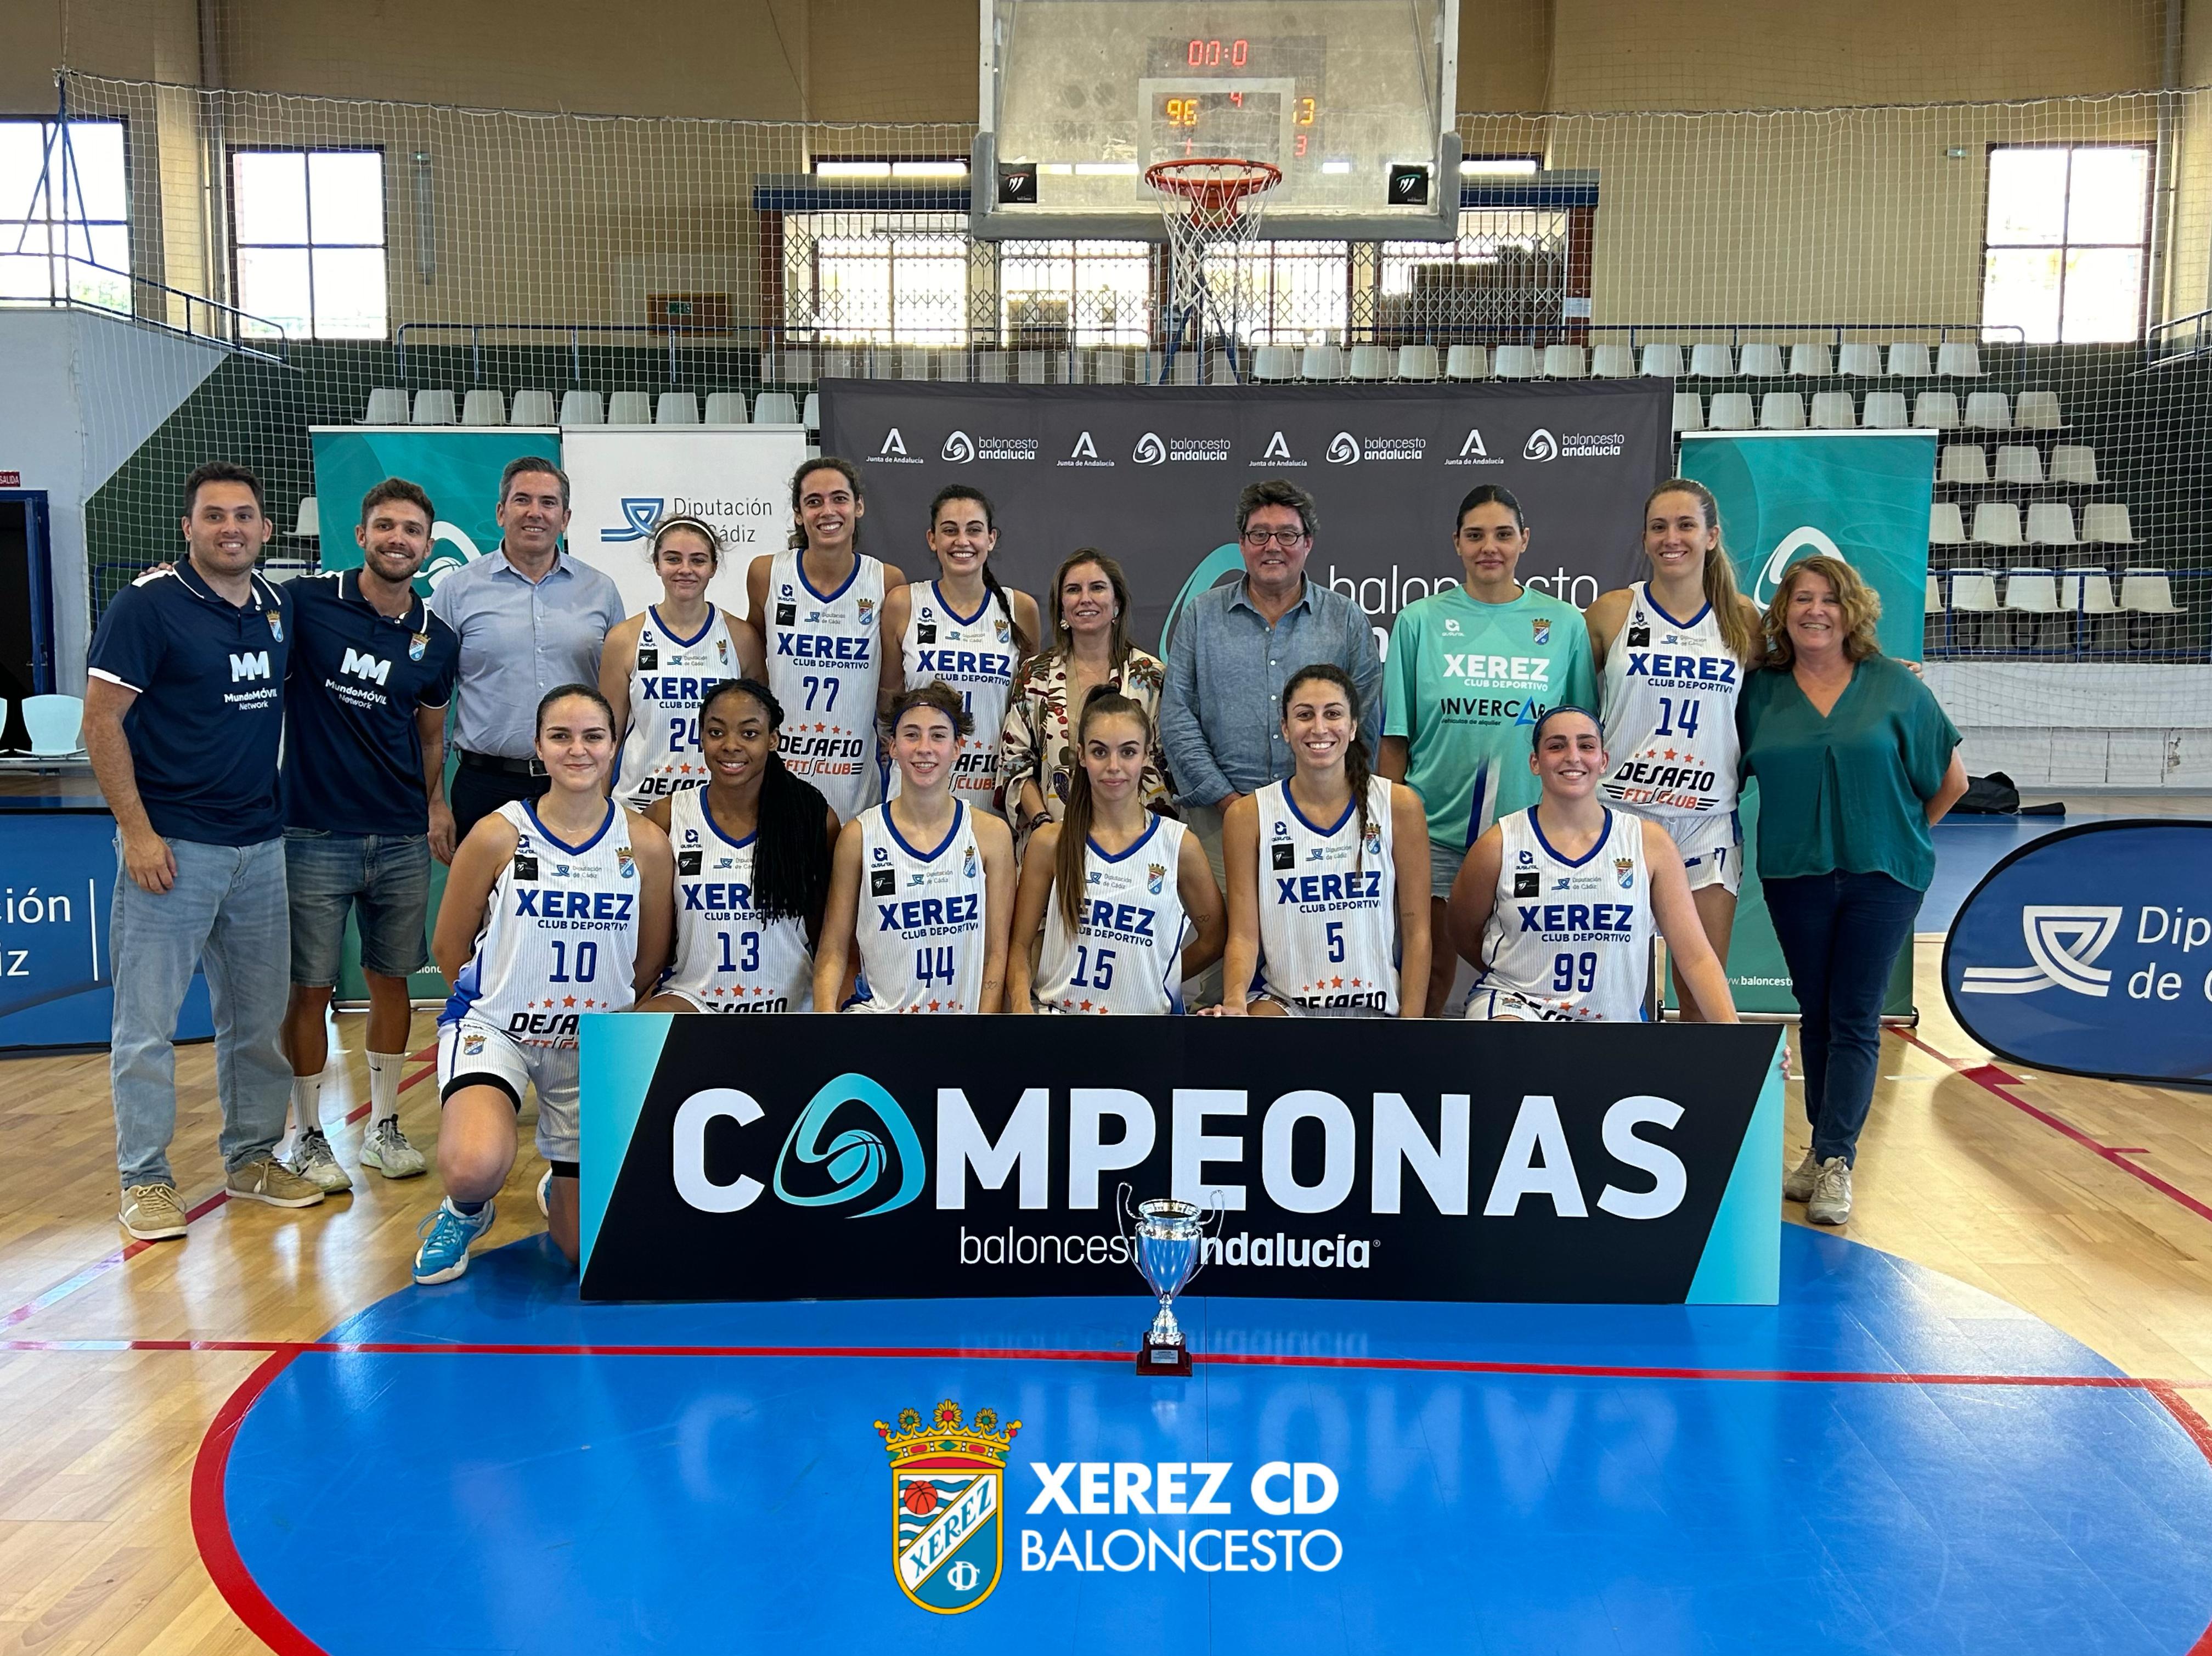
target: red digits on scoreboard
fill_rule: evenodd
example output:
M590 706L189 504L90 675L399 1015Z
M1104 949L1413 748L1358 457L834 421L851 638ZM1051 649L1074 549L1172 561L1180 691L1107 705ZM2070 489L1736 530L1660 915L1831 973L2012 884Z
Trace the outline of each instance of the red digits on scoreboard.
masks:
M1187 50L1187 64L1192 67L1213 67L1221 65L1224 58L1224 45L1220 40L1194 39L1188 41ZM1237 40L1229 43L1225 49L1226 60L1234 67L1244 67L1249 60L1249 40Z

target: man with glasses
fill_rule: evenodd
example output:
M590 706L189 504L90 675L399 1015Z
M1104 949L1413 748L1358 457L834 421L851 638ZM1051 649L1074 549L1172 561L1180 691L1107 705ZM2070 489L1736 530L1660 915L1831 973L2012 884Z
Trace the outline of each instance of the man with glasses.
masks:
M1279 478L1247 486L1238 502L1238 539L1246 575L1200 594L1182 615L1167 655L1167 682L1160 708L1160 735L1186 820L1200 837L1218 880L1222 877L1222 813L1233 801L1291 773L1294 763L1281 728L1281 696L1291 674L1312 664L1332 663L1351 675L1360 699L1363 740L1371 762L1382 733L1382 671L1369 618L1352 600L1305 577L1316 519L1311 496ZM1199 980L1193 993L1203 1002L1219 998L1218 965Z

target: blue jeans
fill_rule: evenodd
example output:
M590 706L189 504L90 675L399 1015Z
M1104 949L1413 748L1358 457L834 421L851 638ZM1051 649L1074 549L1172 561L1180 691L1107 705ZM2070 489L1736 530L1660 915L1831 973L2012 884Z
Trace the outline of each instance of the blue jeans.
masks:
M196 964L204 969L214 1021L217 1090L224 1123L218 1143L228 1171L270 1155L285 1127L292 1070L279 1045L279 1034L289 994L289 930L283 839L237 848L168 839L177 868L171 890L157 896L137 886L124 865L118 836L118 870L111 914L111 945L113 976L111 1076L122 1185L173 1181L167 1154L176 1124L173 1032Z
M1850 1164L1869 1109L1877 1070L1881 1004L1899 951L1909 940L1923 894L1883 874L1835 871L1820 875L1761 881L1772 923L1790 970L1802 1014L1800 1031L1807 1114L1813 1129L1813 1151L1823 1161L1840 1155Z

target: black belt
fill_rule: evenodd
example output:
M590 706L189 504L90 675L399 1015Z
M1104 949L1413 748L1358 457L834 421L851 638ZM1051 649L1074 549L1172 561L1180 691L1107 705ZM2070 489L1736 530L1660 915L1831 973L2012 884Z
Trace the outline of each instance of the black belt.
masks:
M458 762L461 768L508 775L544 778L548 774L543 762L534 758L525 759L456 749Z

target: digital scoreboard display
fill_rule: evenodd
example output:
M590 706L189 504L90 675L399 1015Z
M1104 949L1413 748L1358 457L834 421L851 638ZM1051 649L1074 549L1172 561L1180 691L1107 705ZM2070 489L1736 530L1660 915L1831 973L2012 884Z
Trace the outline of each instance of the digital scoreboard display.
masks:
M1328 43L1325 36L1239 36L1191 33L1148 40L1143 86L1146 100L1144 163L1201 156L1231 157L1269 162L1289 174L1315 169L1322 157L1325 131L1324 85Z

